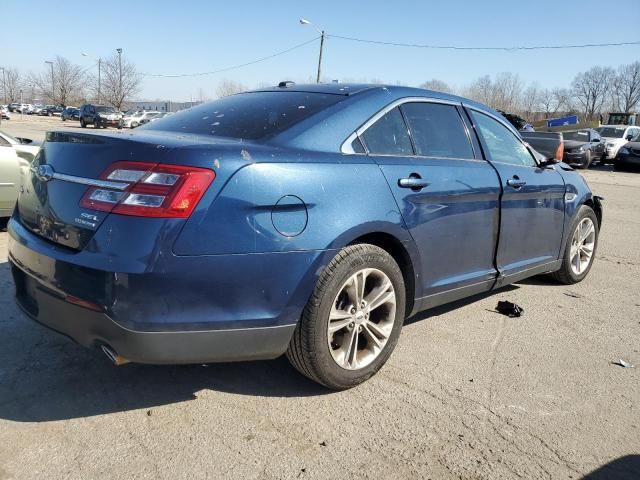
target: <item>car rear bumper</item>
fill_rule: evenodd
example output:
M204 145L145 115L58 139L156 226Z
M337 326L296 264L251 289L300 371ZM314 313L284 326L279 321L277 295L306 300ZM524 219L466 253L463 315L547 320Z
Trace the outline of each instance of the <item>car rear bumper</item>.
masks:
M577 153L565 152L563 158L563 162L570 165L579 165L581 166L586 164L585 152Z
M140 223L135 217L119 219L120 235L110 228L101 228L93 238L91 248L77 251L54 244L31 232L14 216L9 223L9 256L15 281L17 302L32 318L88 347L107 345L119 355L133 361L144 363L199 363L274 358L285 352L300 315L316 283L318 274L336 252L332 250L194 256L160 255L146 251L142 246L151 244L147 236L167 235L168 225L164 220L148 222L145 229L137 232L133 226ZM139 244L124 240L133 236L138 238Z
M105 313L71 303L63 293L54 290L20 268L12 260L12 272L16 288L16 300L21 309L32 319L88 348L107 346L118 356L129 361L154 364L183 364L266 359L279 357L286 350L296 325L217 330L181 331L139 331L129 329L117 323Z

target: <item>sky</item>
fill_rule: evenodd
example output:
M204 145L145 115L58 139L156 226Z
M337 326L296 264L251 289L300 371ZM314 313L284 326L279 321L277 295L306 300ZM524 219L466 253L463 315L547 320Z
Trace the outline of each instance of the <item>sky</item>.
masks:
M24 73L45 71L44 61L59 55L92 71L97 69L95 59L113 54L116 48L143 73L182 74L216 70L262 58L310 40L319 35L313 27L300 25L299 18L305 18L329 34L392 42L468 46L518 46L640 41L638 28L621 28L628 18L633 26L640 16L640 1L567 0L520 2L511 0L431 1L427 0L293 1L110 0L106 2L31 0L0 0L4 19L23 20L3 22L0 44L0 66L15 67ZM438 50L366 44L328 37L325 43L323 62L323 78L356 81L379 81L417 86L429 79L437 78L457 87L464 87L482 75L513 71L526 83L537 83L541 88L568 87L575 74L596 65L617 67L640 59L640 45L567 50L550 50L499 52ZM286 80L304 83L315 80L319 46L318 41L263 62L213 75L177 78L144 77L139 98L184 101L198 98L201 92L214 99L217 85L225 79L241 82L251 88Z

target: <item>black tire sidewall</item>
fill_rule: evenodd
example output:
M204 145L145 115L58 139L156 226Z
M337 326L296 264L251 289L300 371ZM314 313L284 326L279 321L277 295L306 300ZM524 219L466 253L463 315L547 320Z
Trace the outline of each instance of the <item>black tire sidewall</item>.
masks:
M377 372L387 360L397 344L404 320L406 299L404 280L400 269L397 264L388 253L377 247L367 249L365 253L355 251L342 260L333 271L321 291L316 293L316 297L322 297L318 305L308 305L307 318L312 321L315 330L311 347L314 353L317 372L322 378L323 383L342 388L349 388L365 381ZM396 295L396 317L391 334L383 350L372 363L358 370L347 370L339 366L334 360L330 352L328 342L328 321L333 302L339 291L351 275L364 268L375 268L385 273L392 282Z

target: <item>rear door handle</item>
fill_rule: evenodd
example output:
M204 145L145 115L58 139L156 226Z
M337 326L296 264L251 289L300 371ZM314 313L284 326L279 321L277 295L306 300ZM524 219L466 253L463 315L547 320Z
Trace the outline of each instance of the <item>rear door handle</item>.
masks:
M429 186L431 183L423 179L418 176L411 176L408 178L402 178L398 180L399 187L404 188L409 188L413 190L420 190Z
M518 189L526 185L526 181L514 178L507 180L507 185L513 188Z

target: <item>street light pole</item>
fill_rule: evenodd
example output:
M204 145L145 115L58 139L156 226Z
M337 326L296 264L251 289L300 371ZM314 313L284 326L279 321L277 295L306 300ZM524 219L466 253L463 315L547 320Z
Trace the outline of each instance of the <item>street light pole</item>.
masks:
M97 95L97 103L101 105L101 58L98 58L98 76Z
M49 64L51 68L51 77L52 85L51 94L52 92L51 99L53 104L55 105L55 92L54 73L54 66L52 61L45 61L45 63Z
M118 104L119 102L118 108L120 111L122 99L122 65L121 60L122 48L118 48L117 50L119 59L119 87Z
M298 21L302 25L309 25L316 29L320 35L320 46L318 63L316 83L320 83L323 53L323 49L325 37L325 30L316 28L311 22L303 18Z

